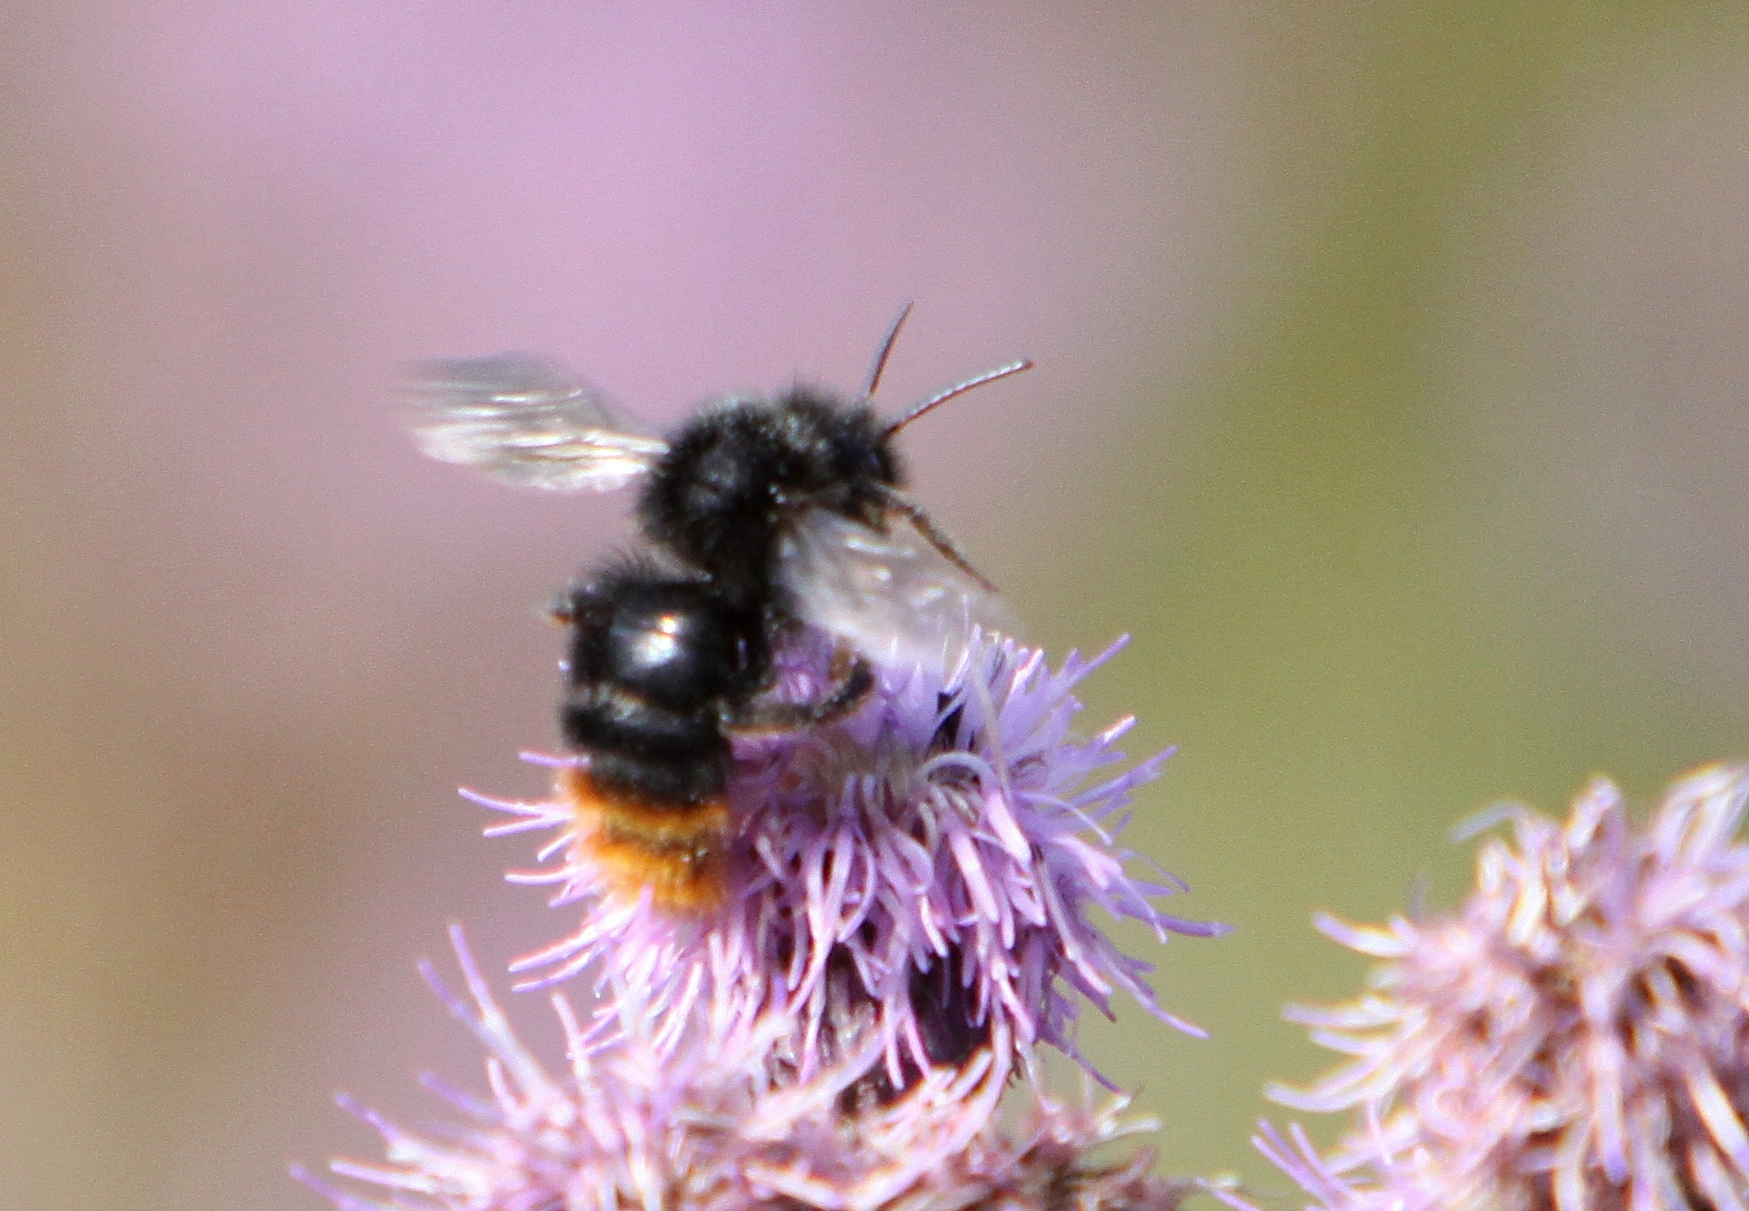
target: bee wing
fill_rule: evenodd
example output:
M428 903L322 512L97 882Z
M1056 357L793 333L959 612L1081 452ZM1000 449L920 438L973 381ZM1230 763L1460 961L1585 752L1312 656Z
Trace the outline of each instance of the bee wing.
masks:
M877 662L896 666L917 665L950 672L965 650L973 627L1014 636L1018 632L1013 614L997 595L953 564L901 516L892 517L889 532L882 533L825 509L813 509L804 514L781 535L778 578L790 594L798 617L850 642L864 655Z
M557 363L526 353L505 353L478 358L432 362L416 368L408 426L422 451L436 460L476 467L505 482L560 491L618 489L642 477L667 450L666 442L618 419L598 394Z

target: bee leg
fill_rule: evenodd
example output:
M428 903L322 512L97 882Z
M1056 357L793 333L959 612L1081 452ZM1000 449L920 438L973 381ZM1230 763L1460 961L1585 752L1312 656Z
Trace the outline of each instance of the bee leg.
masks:
M853 654L848 668L824 696L815 701L801 703L764 700L752 703L730 722L737 731L787 731L828 723L843 717L855 709L873 688L875 679L872 667L860 657Z
M557 625L583 627L602 624L611 612L591 581L578 576L549 597L545 613Z
M852 652L848 667L830 693L810 707L810 723L830 722L851 713L873 689L875 682L873 667Z
M952 564L967 575L988 592L995 593L997 588L965 558L949 536L934 523L922 506L897 489L883 485L880 489L880 497L887 506L904 515L927 541Z

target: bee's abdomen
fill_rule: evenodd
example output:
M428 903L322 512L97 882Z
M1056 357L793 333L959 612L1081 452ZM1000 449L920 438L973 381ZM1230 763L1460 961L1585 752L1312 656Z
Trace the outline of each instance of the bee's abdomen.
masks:
M576 822L575 857L594 865L613 894L634 898L647 893L655 907L670 912L699 914L720 905L725 895L730 816L725 801L719 797L684 805L657 802L600 779L592 764L590 768L570 768L561 772L558 789L572 809Z
M666 806L678 809L724 795L731 759L730 743L714 710L678 711L658 706L616 685L595 682L574 688L560 707L560 725L566 744L589 755L591 773L604 784L646 800L654 810Z

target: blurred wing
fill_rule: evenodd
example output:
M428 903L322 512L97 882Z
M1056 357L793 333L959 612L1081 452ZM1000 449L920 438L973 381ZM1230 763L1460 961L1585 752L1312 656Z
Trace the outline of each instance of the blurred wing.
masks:
M428 363L417 368L408 427L423 452L436 460L475 467L507 483L561 491L618 489L646 474L668 447L661 439L636 431L616 418L596 393L557 364L529 354L508 353L479 358Z
M826 509L813 509L802 515L780 538L779 579L792 594L796 612L803 620L847 640L872 661L893 666L919 665L943 672L950 671L967 648L972 627L1013 636L1018 632L1013 614L998 596L956 567L901 517L892 518L890 531L883 534Z

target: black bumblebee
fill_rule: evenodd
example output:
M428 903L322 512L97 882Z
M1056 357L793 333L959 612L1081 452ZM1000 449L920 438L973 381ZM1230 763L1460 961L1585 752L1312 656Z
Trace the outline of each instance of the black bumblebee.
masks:
M705 911L722 899L733 733L810 726L851 710L874 683L871 662L942 664L955 658L971 626L1009 630L995 592L901 488L904 476L892 440L912 420L972 388L1028 368L1016 362L944 390L890 422L877 417L870 402L909 306L886 334L863 392L851 401L801 386L770 397L732 398L707 406L665 441L627 425L573 375L544 360L520 353L433 364L422 375L414 432L427 455L473 466L511 483L557 490L609 490L637 483L641 549L595 569L564 592L553 611L571 630L560 722L564 740L586 759L561 773L560 785L577 813L579 841L615 888L676 912ZM816 701L795 703L771 694L778 647L810 624L839 641L834 681Z

